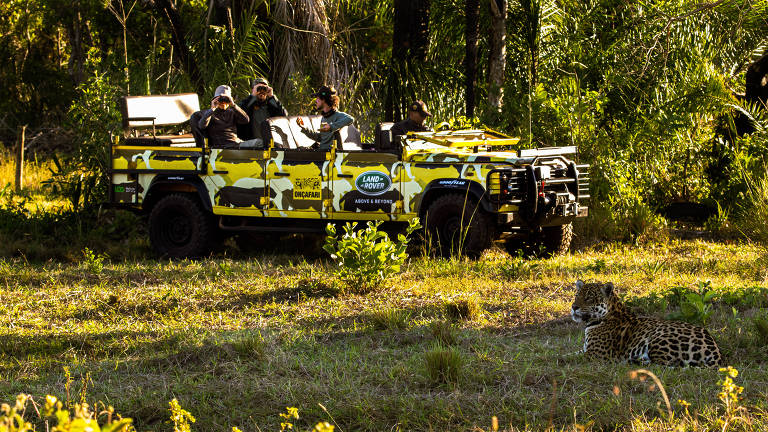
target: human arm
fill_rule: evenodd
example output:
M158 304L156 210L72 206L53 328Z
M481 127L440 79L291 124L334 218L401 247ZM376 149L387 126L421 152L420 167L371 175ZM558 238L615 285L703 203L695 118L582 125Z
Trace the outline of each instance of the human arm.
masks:
M250 121L249 117L241 107L237 105L234 104L229 108L233 110L234 118L236 123L239 124L246 124Z
M288 116L287 110L283 106L281 102L274 96L267 100L267 107L270 117Z
M329 129L320 129L326 132L334 132L354 122L354 118L351 116L345 113L337 111L334 115L327 119L326 118L326 123L329 127Z
M210 123L210 120L213 113L213 109L208 109L203 111L199 121L198 124L199 128L204 130L207 129Z

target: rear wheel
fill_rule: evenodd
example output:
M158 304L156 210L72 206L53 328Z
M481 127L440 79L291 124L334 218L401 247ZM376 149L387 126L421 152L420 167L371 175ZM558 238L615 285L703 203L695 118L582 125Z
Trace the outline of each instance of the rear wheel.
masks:
M159 200L150 213L149 222L150 240L153 247L160 255L175 258L197 257L206 254L213 239L213 228L210 217L201 207L197 200L186 195L176 194L163 197Z
M490 246L493 232L493 227L490 215L484 212L476 200L463 194L447 194L438 198L430 204L426 214L426 244L430 252L435 251L444 256L449 256L453 254L464 254L472 258L477 258Z

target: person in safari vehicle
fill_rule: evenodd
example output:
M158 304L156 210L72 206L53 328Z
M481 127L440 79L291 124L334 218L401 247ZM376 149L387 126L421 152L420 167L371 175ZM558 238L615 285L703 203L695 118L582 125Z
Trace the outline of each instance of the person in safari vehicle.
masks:
M305 127L303 120L300 117L296 119L297 124L301 127L301 132L316 142L313 148L323 151L329 151L332 145L335 132L344 127L354 122L354 118L346 113L337 110L339 103L339 98L335 89L331 86L323 85L311 96L316 97L316 109L322 113L321 125L318 132Z
M242 109L233 102L230 86L222 85L216 88L214 97L211 102L211 108L203 112L199 121L199 128L207 134L211 148L239 148L242 141L237 136L237 130L236 128L238 124L248 124L249 118Z
M251 93L237 104L249 117L250 121L248 124L238 125L238 136L245 141L255 139L259 140L263 142L264 138L262 135L262 123L267 119L272 117L287 116L287 111L275 95L266 78L256 78L251 83Z

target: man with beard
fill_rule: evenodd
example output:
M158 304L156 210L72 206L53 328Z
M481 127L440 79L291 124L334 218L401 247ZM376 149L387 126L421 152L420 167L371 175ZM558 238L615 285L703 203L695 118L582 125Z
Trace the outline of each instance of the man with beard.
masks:
M247 97L239 102L238 105L249 117L249 123L238 127L238 135L243 141L256 140L261 140L262 145L265 137L262 136L262 123L267 119L273 117L286 116L289 114L275 95L267 80L263 78L257 78L252 81L251 86L251 94Z

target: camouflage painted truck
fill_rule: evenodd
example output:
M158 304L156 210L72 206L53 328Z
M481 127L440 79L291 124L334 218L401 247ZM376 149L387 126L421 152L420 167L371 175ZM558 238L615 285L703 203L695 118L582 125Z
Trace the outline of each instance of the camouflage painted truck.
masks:
M313 141L300 132L294 117L273 118L264 123L264 136L270 137L261 149L220 149L197 146L192 136L178 131L163 136L157 129L178 129L199 106L196 94L126 97L122 104L126 135L110 145L111 165L110 203L148 215L150 243L161 256L188 257L204 255L215 241L230 233L244 239L256 239L258 234L323 232L327 222L362 221L383 221L382 228L395 230L403 227L413 218L419 217L430 245L443 254L459 252L477 256L494 242L501 242L512 254L522 247L545 248L551 255L567 251L573 234L572 220L587 215L588 178L583 174L588 167L569 159L577 154L574 146L510 151L519 141L490 130L466 130L411 134L404 139L392 140L389 122L377 126L372 144L361 144L359 132L351 125L339 131L331 151L310 150ZM304 116L304 123L319 129L320 116Z

